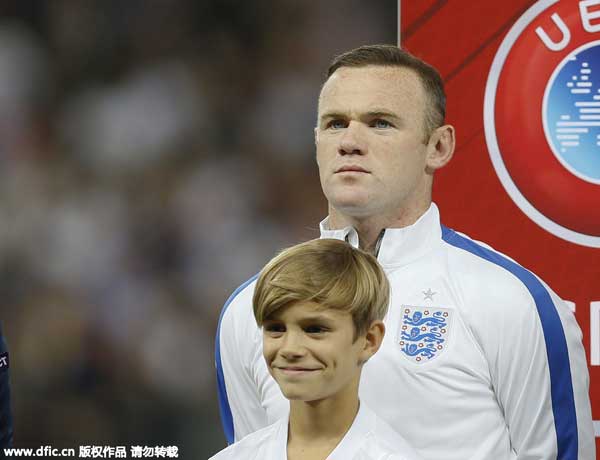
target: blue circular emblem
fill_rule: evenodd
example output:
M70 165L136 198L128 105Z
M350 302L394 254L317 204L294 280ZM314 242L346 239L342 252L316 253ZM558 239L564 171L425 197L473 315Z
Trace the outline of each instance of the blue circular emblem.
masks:
M600 248L600 213L589 211L597 209L600 202L600 90L600 30L596 10L589 10L592 5L600 5L600 0L563 1L553 0L537 0L511 27L498 49L490 70L485 92L484 119L486 142L495 171L508 194L522 211L545 230L564 240L589 247Z
M561 164L573 174L583 180L600 185L600 41L593 41L573 51L558 65L549 81L544 94L543 117L545 135L553 153Z

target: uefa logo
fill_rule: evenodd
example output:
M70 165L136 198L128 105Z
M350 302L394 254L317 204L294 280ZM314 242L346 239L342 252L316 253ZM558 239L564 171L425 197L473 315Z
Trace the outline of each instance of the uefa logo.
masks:
M502 42L492 64L486 88L484 107L484 121L486 140L494 168L507 192L520 209L542 228L563 239L585 246L600 247L600 0L543 0L536 3L519 18Z

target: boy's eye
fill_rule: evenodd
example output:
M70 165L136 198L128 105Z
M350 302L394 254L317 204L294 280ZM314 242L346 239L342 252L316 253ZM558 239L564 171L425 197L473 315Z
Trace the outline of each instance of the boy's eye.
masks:
M281 333L285 332L285 326L282 324L273 323L269 323L264 325L264 331L268 333L275 334Z
M326 327L318 325L309 325L304 328L305 332L309 334L319 334L329 331Z
M372 126L379 129L384 129L392 127L391 123L386 120L382 119L377 119L373 121Z

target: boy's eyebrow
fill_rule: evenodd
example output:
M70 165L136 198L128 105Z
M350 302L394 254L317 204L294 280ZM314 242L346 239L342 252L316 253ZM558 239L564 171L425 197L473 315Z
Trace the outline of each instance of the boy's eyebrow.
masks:
M299 320L299 322L322 321L335 321L335 319L328 315L320 313L308 314L310 315L302 316ZM263 323L270 322L276 322L281 320L276 313L264 319Z
M323 314L319 314L318 313L314 314L305 316L300 319L300 322L319 321L334 321L335 319L330 316Z

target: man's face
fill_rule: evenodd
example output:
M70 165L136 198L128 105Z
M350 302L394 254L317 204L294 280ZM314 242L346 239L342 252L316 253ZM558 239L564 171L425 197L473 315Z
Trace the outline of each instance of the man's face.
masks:
M368 358L364 352L365 337L360 337L354 341L354 326L350 313L329 309L324 309L313 303L298 302L282 309L271 316L263 325L263 352L269 371L280 387L283 394L290 400L315 401L326 399L345 389L354 392L352 385L358 385L361 363Z
M427 162L427 153L425 121L426 97L421 83L416 73L410 69L397 67L369 66L360 68L343 67L337 70L324 85L319 101L318 124L315 131L318 163L322 188L331 207L345 215L356 217L366 217L374 215L393 216L400 211L429 205L432 176L426 172Z

